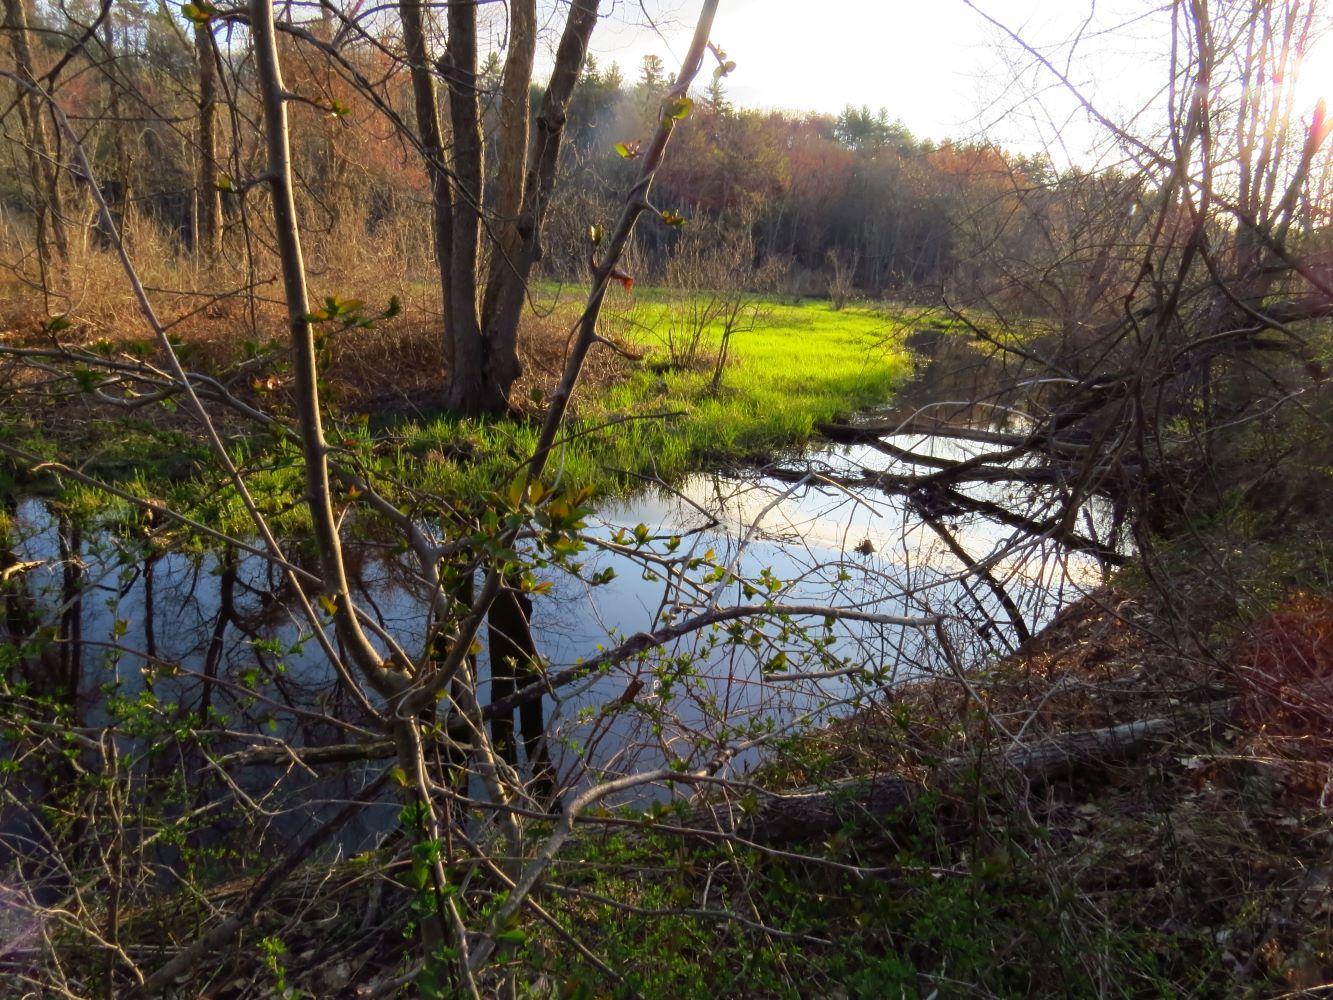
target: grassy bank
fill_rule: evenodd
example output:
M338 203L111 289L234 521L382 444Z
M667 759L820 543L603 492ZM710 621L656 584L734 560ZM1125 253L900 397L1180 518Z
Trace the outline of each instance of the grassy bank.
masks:
M713 365L720 334L715 324L704 332L697 364L675 365L664 345L665 332L683 304L665 292L648 289L617 300L608 321L632 358L599 347L549 470L566 487L608 495L628 489L647 475L672 480L694 469L755 459L806 442L819 422L887 402L911 370L910 354L902 345L904 314L890 306L852 306L836 312L823 302L760 302L762 317L753 329L736 333L719 385L713 386ZM345 388L372 363L391 371L392 357L380 363L386 351L426 354L419 341L433 330L404 333L396 326L342 336L327 372L330 439L404 491L471 499L505 484L534 448L540 427L541 401L557 381L565 340L581 303L567 293L523 331L526 374L515 397L527 413L500 420L461 419L436 411L426 402L406 409L373 405ZM88 471L145 495L157 495L226 530L245 531L249 524L237 496L219 476L188 415L178 408L150 411L131 421L74 396L11 429L11 438L32 451L80 464ZM251 487L283 528L300 530L300 467L293 450L238 424L233 430L234 456L248 474ZM66 485L66 497L75 511L106 511L107 498L96 491ZM260 405L283 406L282 392L259 393L257 377L248 386ZM221 368L225 339L214 332L205 338L214 364ZM439 385L408 361L402 383ZM149 347L132 343L128 350L141 355ZM285 364L274 346L276 371Z
M582 393L554 464L566 485L609 493L624 489L646 474L670 480L696 468L765 456L807 442L819 422L887 402L911 370L910 355L901 345L901 314L885 307L852 307L834 312L825 302L764 303L764 317L754 330L736 333L718 391L712 391L712 370L708 362L693 368L673 366L659 339L671 320L672 300L660 292L642 293L627 325L629 341L642 359L623 365L618 376ZM401 427L400 470L422 457L432 458L420 470L422 487L449 494L476 489L506 478L517 456L530 455L537 439L538 423L511 420L483 422L440 417ZM711 363L720 334L715 323L704 336L704 360ZM572 323L573 308L564 315Z

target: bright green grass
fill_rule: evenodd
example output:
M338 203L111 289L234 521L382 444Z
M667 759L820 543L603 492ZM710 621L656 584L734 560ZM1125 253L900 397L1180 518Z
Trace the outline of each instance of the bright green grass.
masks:
M889 308L851 307L835 312L824 303L765 303L764 317L754 331L736 333L719 391L711 392L712 370L688 371L664 369L665 354L659 339L669 320L671 300L661 292L640 293L634 316L637 342L649 352L627 379L583 400L550 467L567 487L589 486L603 493L620 491L647 474L669 479L708 465L740 461L806 442L819 422L887 402L912 368L909 353L901 346L900 317ZM447 493L466 492L505 480L520 458L533 452L538 427L512 421L484 422L439 418L407 429L399 459L403 466L416 465L415 484ZM419 456L446 453L464 443L473 456L465 464L446 460L419 464ZM712 330L708 352L715 351L720 330Z
M719 390L713 392L711 364L700 370L671 369L661 340L675 304L668 292L649 289L634 292L632 337L646 354L621 381L584 391L548 465L546 479L569 491L586 488L601 496L625 492L649 475L670 481L696 469L741 462L804 444L820 422L885 403L911 371L910 353L902 346L903 315L891 307L854 306L835 312L824 302L766 302L755 330L735 334ZM466 504L506 485L536 447L538 421L462 419L442 416L386 426L332 415L328 435L389 481ZM249 531L249 521L239 498L200 449L113 437L96 448L94 471L138 495L157 497L211 525L233 533ZM292 445L252 438L235 445L234 457L247 474L247 484L276 527L299 535L305 523L300 456ZM128 505L67 482L61 496L70 513L99 517L134 516ZM572 322L580 305L567 297L557 310ZM714 355L720 332L712 329L703 353ZM182 461L200 471L182 475Z

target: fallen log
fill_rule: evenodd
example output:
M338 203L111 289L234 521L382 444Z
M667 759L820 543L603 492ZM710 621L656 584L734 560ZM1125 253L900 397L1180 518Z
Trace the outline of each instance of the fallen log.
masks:
M1008 433L955 424L915 421L908 421L895 423L853 424L834 422L822 422L817 425L817 429L832 440L844 443L868 443L872 440L889 436L911 436L942 437L1004 447L1028 446L1034 443L1031 435Z
M284 743L249 748L228 754L218 759L217 763L222 766L280 766L294 765L306 768L322 765L354 763L391 758L396 754L396 745L392 739L379 739L352 743L305 746L292 746Z
M1003 448L1017 448L1071 456L1081 456L1095 450L1088 441L1043 434L1005 432L963 424L915 420L896 423L887 422L858 424L839 422L821 422L815 426L825 436L840 443L876 444L886 437L898 436L954 439ZM914 456L913 461L920 461L923 456Z
M979 767L989 767L997 777L1015 779L1029 785L1040 784L1082 768L1130 760L1162 742L1179 739L1192 732L1230 720L1239 708L1240 700L1235 698L1188 707L1164 717L1121 724L1103 729L1063 734L998 750L990 755L957 757L944 761L926 781L891 773L849 778L793 792L762 794L757 806L743 811L735 801L710 800L697 804L682 826L718 831L762 843L797 843L827 836L853 821L888 822L928 791L962 786L965 777Z
M893 474L885 472L870 472L858 480L843 480L853 486L877 486L891 489L895 492L907 492L916 487L933 483L1019 483L1037 485L1061 485L1074 477L1076 470L1047 466L1005 467L978 466L962 468L960 462L951 467L923 476ZM761 470L764 477L784 482L798 483L808 476L808 471L785 468L781 466L766 466ZM831 479L826 473L819 473Z

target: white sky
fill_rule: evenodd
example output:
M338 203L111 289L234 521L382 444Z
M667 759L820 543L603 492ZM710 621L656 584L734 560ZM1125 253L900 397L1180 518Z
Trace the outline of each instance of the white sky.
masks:
M1084 115L1049 77L1026 75L1044 87L1035 106L1023 99L1033 90L1013 88L1016 49L979 14L958 0L768 0L722 0L712 37L738 65L727 82L730 99L745 107L837 112L849 104L884 108L922 138L969 138L983 131L1005 144L1034 151L1061 139L1071 146L1067 154L1082 160L1092 136ZM1056 52L1081 33L1080 57L1068 70L1073 81L1117 115L1132 114L1153 97L1164 78L1160 63L1168 33L1161 3L1139 0L975 0L980 9L1020 33L1027 40ZM636 78L643 55L656 52L673 72L688 43L699 0L616 0L613 12L595 31L592 50L601 63L618 62L628 80ZM1115 35L1100 33L1114 25Z
M966 140L983 138L1020 153L1049 153L1057 164L1102 165L1122 160L1124 152L1107 146L1104 132L1066 89L987 16L1039 50L1106 116L1148 137L1163 119L1169 58L1171 0L971 0L801 0L721 0L712 38L738 65L727 81L728 97L741 107L837 113L849 104L885 110L921 138ZM636 80L645 54L657 54L673 75L687 47L701 0L603 0L605 15L593 35L592 53L604 67L618 62L627 81ZM1326 35L1306 57L1298 79L1298 111L1305 117L1320 95L1333 98L1333 19L1329 17ZM548 69L568 0L544 0ZM503 36L503 17L495 23L497 44ZM710 65L699 79L707 82Z

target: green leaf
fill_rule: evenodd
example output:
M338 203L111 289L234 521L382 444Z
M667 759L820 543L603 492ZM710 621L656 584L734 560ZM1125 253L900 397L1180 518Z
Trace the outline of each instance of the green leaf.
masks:
M680 97L667 102L664 107L664 123L685 119L692 111L694 103L690 97Z
M635 140L631 142L617 142L613 147L616 153L622 158L628 160L636 159L641 153L641 144Z
M508 502L508 507L515 510L519 509L525 497L525 485L522 479L516 478L510 485L505 496Z
M193 2L188 2L181 5L180 9L183 16L197 27L206 25L218 12L217 8L206 0L193 0Z
M363 300L357 299L343 299L335 295L325 297L325 307L332 315L342 316L361 311L364 306Z
M343 299L338 296L325 296L323 305L306 316L307 321L313 323L320 323L336 319L340 319L349 324L357 318L364 305L363 299Z
M72 327L72 322L65 313L52 317L44 324L44 331L48 333L57 333Z

